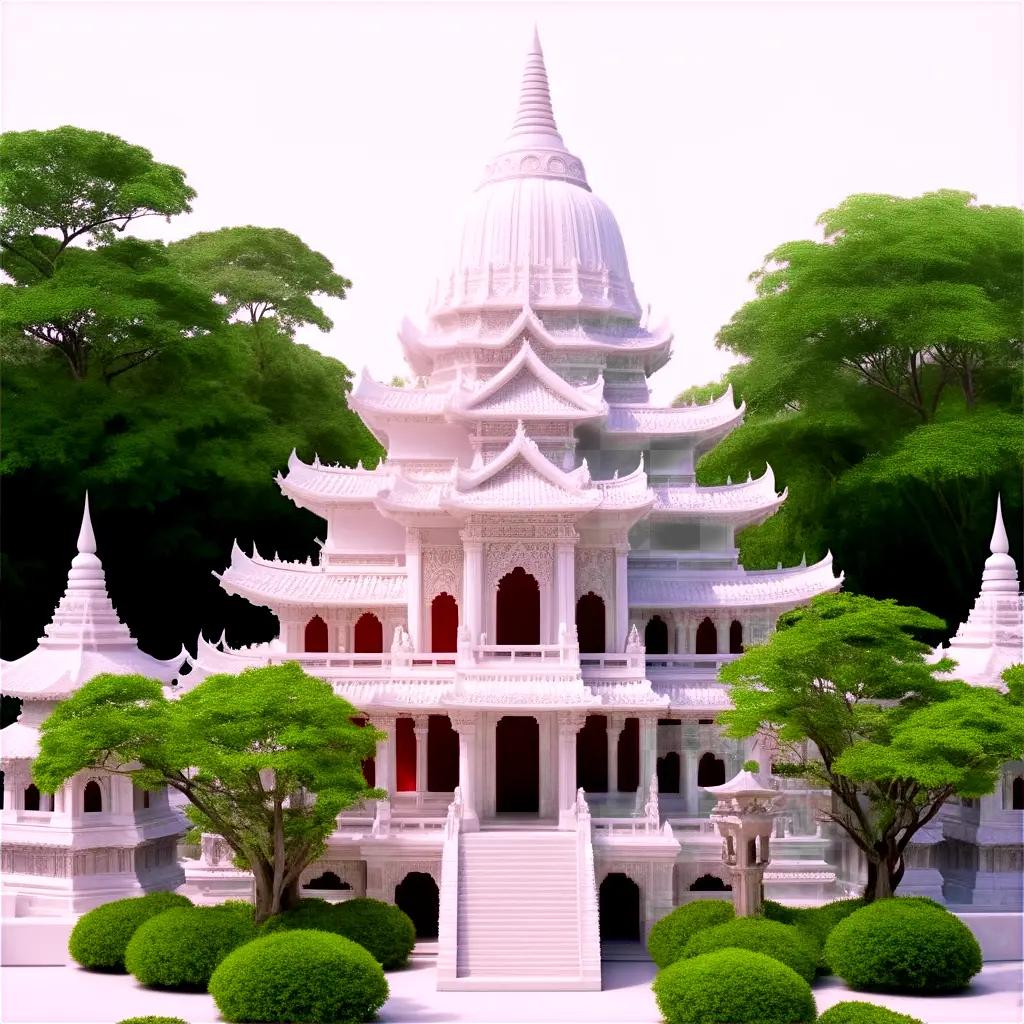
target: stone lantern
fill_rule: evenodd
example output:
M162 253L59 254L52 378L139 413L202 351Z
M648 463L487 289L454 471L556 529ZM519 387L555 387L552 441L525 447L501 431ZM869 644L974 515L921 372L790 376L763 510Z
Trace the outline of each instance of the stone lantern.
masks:
M733 779L719 786L704 787L717 801L710 816L723 840L722 852L723 862L730 872L735 913L738 917L754 916L759 910L763 900L763 874L769 859L769 841L781 799L776 791L765 786L757 775L742 769Z

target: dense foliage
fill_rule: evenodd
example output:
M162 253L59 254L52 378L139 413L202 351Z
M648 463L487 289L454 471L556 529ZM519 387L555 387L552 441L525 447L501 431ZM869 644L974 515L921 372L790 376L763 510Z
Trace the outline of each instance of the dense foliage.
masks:
M691 958L722 949L734 948L763 953L784 964L809 983L814 980L819 954L819 947L793 926L757 917L737 919L700 931L690 938L683 950L682 957Z
M830 547L854 591L925 607L947 621L936 641L965 616L976 595L999 490L1014 546L1022 535L1021 469L1024 446L1019 417L1021 399L1022 213L1018 208L981 206L967 193L942 191L908 199L885 195L854 195L820 217L825 240L788 242L770 253L753 277L758 292L719 333L718 344L743 360L721 383L684 392L681 401L707 401L731 384L747 405L746 423L701 459L697 477L708 485L760 474L768 461L790 497L778 514L740 534L741 557L750 569L821 557Z
M251 913L247 919L235 909L213 906L179 908L168 910L151 918L139 927L128 944L125 955L125 968L143 985L165 988L205 991L214 969L234 949L257 936Z
M824 959L824 946L828 936L836 924L866 904L862 898L833 901L816 907L789 907L770 900L762 901L762 915L769 920L776 921L793 926L818 948L818 972L826 972L830 969Z
M735 917L732 903L726 900L712 899L694 901L676 908L654 924L648 937L647 948L652 960L660 968L666 967L680 958L689 940L700 931L730 921Z
M301 900L297 906L267 921L262 928L266 933L280 930L313 929L335 933L358 943L365 948L388 970L404 966L415 944L415 926L409 917L398 907L375 899L357 898L333 904L317 899Z
M873 1004L856 1001L845 1001L836 1004L818 1016L817 1024L923 1024L921 1020Z
M192 903L186 897L172 893L158 892L142 896L109 902L83 914L76 923L69 938L68 949L73 959L87 969L121 972L125 971L125 955L128 944L138 928L151 918L173 908L188 908Z
M893 898L876 902L857 911L835 926L826 943L825 956L833 971L855 991L941 993L962 990L982 968L982 951L969 928L953 914L931 901Z
M835 798L833 810L821 814L841 827L862 852L869 867L865 899L890 896L903 877L905 848L951 796L979 797L993 791L1003 762L1016 758L1024 748L1024 708L1016 696L942 677L954 664L947 659L932 660L930 647L915 636L939 621L919 609L847 593L822 595L782 616L767 643L754 646L718 674L729 685L732 708L719 716L727 735L738 738L770 732L781 744L785 772L830 789Z
M129 776L142 789L170 786L191 801L190 817L202 830L219 834L254 875L257 922L298 902L298 881L302 870L320 854L340 812L360 800L384 795L366 785L361 762L374 755L381 732L355 724L356 710L325 682L305 674L295 661L283 665L247 670L239 675L212 675L174 700L166 698L159 682L138 676L99 675L58 705L41 727L40 753L33 765L33 777L41 789L51 793L77 772L95 765Z
M294 447L303 458L348 464L377 461L381 448L345 404L352 378L346 366L294 341L294 329L307 323L326 331L332 324L316 301L320 294L342 299L350 284L324 258L285 230L247 227L204 233L168 246L121 235L139 218L186 213L195 194L179 169L155 162L150 153L113 136L67 127L45 132L12 132L0 137L0 262L9 282L0 286L0 340L4 360L3 455L0 465L4 491L4 658L18 657L33 645L65 584L87 488L108 580L117 605L145 650L169 658L205 628L241 643L272 638L274 620L267 611L227 597L210 573L226 565L234 538L295 559L315 555L320 520L283 499L274 481Z
M209 991L224 1019L230 1021L350 1024L371 1020L388 998L389 990L381 965L361 946L340 936L317 931L287 931L259 938L235 950L217 968L209 982Z
M810 1024L816 1019L816 1008L809 984L787 966L764 954L743 949L723 949L690 959L678 960L659 972L652 985L660 1011L668 1024Z
M185 1020L176 1017L156 1016L145 1016L126 1018L115 1023L117 1024L189 1024Z

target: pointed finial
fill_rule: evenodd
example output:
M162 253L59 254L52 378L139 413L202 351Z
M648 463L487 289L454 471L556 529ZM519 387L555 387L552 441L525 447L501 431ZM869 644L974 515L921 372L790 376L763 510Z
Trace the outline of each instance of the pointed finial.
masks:
M77 543L77 549L80 554L96 554L96 543L91 519L88 492L86 492L84 503L84 508L82 521Z
M990 550L992 554L1009 554L1009 544L1002 513L1001 506L1001 493L997 497L997 505L994 531L990 543Z
M546 68L537 30L535 25L532 42L526 60L523 76L518 109L510 137L521 135L547 135L561 149L564 145L557 129L552 108Z

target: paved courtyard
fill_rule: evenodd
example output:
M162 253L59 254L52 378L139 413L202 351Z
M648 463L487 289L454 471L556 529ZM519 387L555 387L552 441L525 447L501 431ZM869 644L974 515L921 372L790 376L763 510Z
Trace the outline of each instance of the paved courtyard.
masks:
M544 1022L654 1024L661 1020L649 986L655 970L650 962L613 962L604 964L604 991L597 993L436 993L435 970L431 960L417 960L409 969L388 974L392 996L377 1019L383 1024L423 1024L461 1022L480 1024L540 1024ZM193 1024L213 1024L220 1019L210 995L145 990L130 976L94 974L77 968L49 967L3 967L0 1018L6 1024L63 1024L110 1024L124 1017L145 1014L179 1016ZM869 999L932 1024L1018 1024L1022 1019L1022 963L999 963L987 965L966 994L941 998L875 997ZM815 985L815 997L820 1011L850 996L839 980L828 978Z

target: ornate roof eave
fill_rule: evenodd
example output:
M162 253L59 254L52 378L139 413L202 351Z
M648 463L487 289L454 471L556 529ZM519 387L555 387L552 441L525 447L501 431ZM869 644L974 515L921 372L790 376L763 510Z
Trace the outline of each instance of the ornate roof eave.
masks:
M775 478L771 466L766 464L766 469L760 478L749 478L745 482L709 487L697 485L653 485L655 500L650 519L658 521L689 520L696 518L729 523L737 529L768 519L788 498L788 488L779 493L775 492Z
M276 481L283 494L299 506L314 512L345 506L371 506L378 494L388 486L391 478L382 463L373 469L365 469L360 462L355 468L336 465L322 465L317 457L312 464L304 463L293 449L288 461L288 472L286 476L278 473Z
M592 527L607 526L630 527L650 512L656 497L649 486L645 466L645 457L642 452L637 467L628 474L615 476L610 479L592 481L592 486L599 490L602 503L586 517L586 525Z
M745 414L745 401L736 407L731 384L722 396L704 405L658 408L643 404L613 404L609 406L609 413L604 432L609 438L649 440L660 438L696 438L701 445L717 440L739 425Z

